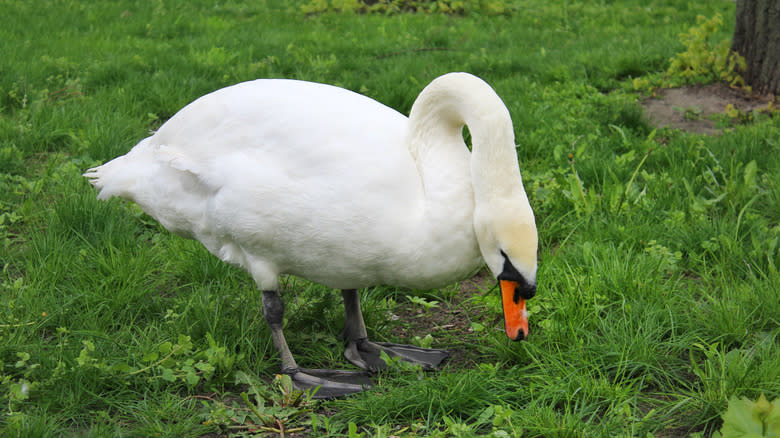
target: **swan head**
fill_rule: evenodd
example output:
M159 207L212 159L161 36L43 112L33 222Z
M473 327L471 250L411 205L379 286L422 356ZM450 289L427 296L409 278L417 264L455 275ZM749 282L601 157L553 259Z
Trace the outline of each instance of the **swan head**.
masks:
M474 221L475 230L481 253L488 267L500 285L505 322L505 330L508 337L514 340L521 340L528 336L528 324L525 300L534 297L536 290L536 281L538 236L533 213L524 192L521 196L513 197L476 209Z

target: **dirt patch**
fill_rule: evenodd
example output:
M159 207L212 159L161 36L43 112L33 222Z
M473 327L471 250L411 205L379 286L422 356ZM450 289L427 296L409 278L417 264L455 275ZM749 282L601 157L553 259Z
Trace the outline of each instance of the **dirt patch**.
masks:
M701 134L714 135L723 131L715 121L719 116L724 114L729 104L741 112L746 114L756 110L766 109L772 99L770 97L751 94L739 89L734 89L720 83L703 86L699 85L657 90L654 97L645 98L640 104L655 127L668 127Z
M404 322L393 327L392 334L406 344L415 336L424 336L429 333L436 338L447 339L450 356L446 362L447 365L457 368L472 368L475 363L479 363L479 354L471 347L480 341L480 334L473 331L471 325L472 321L477 321L489 327L503 323L502 315L483 315L467 301L476 294L480 294L494 285L495 280L487 269L483 269L471 278L460 282L455 296L447 302L442 302L434 309L426 310L415 304L401 301L394 310L394 319Z

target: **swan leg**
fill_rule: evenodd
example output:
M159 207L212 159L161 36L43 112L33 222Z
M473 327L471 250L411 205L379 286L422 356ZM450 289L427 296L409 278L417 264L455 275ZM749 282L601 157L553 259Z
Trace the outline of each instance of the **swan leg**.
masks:
M313 398L335 398L362 391L371 384L364 372L311 369L303 369L298 366L287 344L282 330L284 310L284 305L277 291L263 291L262 301L265 318L270 328L274 345L281 358L281 372L290 376L296 389L304 391L313 390Z
M282 330L284 311L284 304L277 292L273 291L263 291L262 301L265 319L270 327L273 343L280 356L282 363L281 368L284 373L298 369L298 366L288 346Z
M357 290L353 289L346 289L342 291L345 310L344 336L347 342L347 346L344 353L345 357L352 363L361 368L372 372L376 372L382 370L386 367L386 363L381 359L380 354L382 350L379 346L372 342L368 341L367 333L359 301L359 296Z
M421 365L424 370L435 370L445 358L449 357L449 352L442 350L421 348L416 346L390 343L376 343L369 341L359 302L359 296L357 290L351 289L342 290L345 309L345 322L344 333L347 343L344 355L353 364L363 369L373 372L382 370L386 367L386 363L380 356L383 350L389 357L397 357L408 362Z

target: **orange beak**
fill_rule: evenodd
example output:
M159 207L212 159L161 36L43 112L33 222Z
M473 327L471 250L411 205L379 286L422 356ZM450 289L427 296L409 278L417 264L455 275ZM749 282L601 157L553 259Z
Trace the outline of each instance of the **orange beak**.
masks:
M527 337L529 331L526 307L525 299L515 294L515 290L519 286L517 282L506 280L499 280L502 296L503 309L505 318L505 330L508 337L513 340L521 340Z

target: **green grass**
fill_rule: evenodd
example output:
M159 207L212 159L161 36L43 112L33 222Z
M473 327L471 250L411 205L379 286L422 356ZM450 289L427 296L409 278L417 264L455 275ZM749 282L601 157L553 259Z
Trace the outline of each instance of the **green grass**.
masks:
M245 391L261 415L270 413L311 435L420 436L578 436L677 436L717 430L730 397L780 397L780 299L780 124L768 116L710 137L652 128L638 109L631 79L666 71L670 58L683 49L678 35L696 24L696 16L721 14L728 25L715 37L728 39L734 14L733 1L513 1L506 15L489 15L302 13L301 2L105 2L0 0L4 18L0 43L0 436L195 436L250 432L240 427L260 423L238 393ZM367 290L363 305L372 338L397 341L427 334L423 320L434 319L452 327L432 330L435 346L453 349L457 356L441 372L424 374L400 367L385 374L372 391L342 400L295 405L272 379L279 365L261 312L260 297L248 275L213 258L197 243L173 236L128 202L99 202L81 174L88 167L123 153L194 98L224 86L259 77L288 77L331 83L359 91L406 113L420 90L437 75L454 70L474 72L494 86L512 112L524 181L536 214L540 236L539 294L530 303L532 336L525 342L512 343L502 334L498 293L489 280L466 295L455 286L433 292L381 288ZM346 367L339 336L343 319L339 295L295 277L282 281L290 315L286 333L301 366Z

